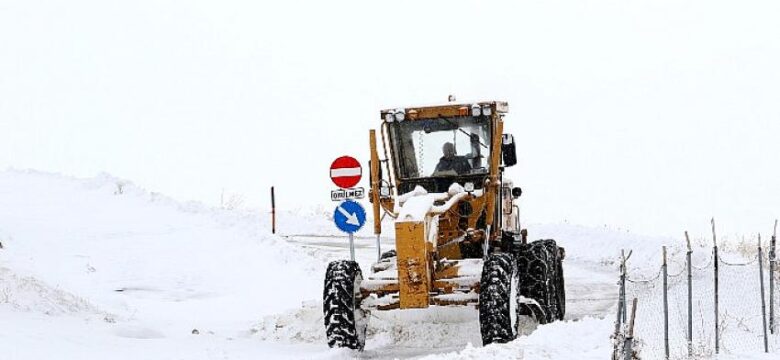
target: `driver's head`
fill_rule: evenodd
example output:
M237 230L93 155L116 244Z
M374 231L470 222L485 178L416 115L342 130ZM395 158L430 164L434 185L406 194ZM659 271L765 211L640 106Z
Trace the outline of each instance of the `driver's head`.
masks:
M444 144L442 149L444 157L446 158L450 158L454 157L456 153L454 144L448 142Z

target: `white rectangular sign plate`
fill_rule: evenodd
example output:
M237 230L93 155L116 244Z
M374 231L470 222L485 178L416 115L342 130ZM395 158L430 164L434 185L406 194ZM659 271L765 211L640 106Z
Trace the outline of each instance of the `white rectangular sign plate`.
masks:
M365 195L365 190L361 186L357 188L344 189L334 190L331 191L331 201L339 201L355 199L363 199Z

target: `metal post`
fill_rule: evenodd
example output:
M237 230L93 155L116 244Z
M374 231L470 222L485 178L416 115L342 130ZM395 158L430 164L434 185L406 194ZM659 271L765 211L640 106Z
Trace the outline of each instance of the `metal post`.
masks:
M626 323L627 312L626 299L625 301L626 293L626 260L625 251L621 249L621 261L620 294L620 302L622 303L621 322Z
M667 251L666 246L662 246L663 260L662 268L663 276L663 300L664 322L664 338L665 358L669 359L670 354L669 345L669 332L668 309L668 287L667 258Z
M489 245L491 230L491 225L487 225L486 230L486 232L483 241L483 259L487 259L489 251Z
M354 239L354 235L351 233L349 233L349 240L350 252L351 260L354 261L355 261Z
M774 281L776 265L776 236L778 220L776 219L774 226L773 236L772 236L770 244L769 261L769 281L770 287L769 294L770 312L769 325L770 333L775 334L775 324L774 303L775 283Z
M685 231L686 242L688 251L686 256L688 277L687 275L688 285L688 335L687 339L688 345L688 356L691 357L692 355L692 250L690 240L687 231Z
M768 345L767 322L766 312L765 293L763 272L763 268L761 238L760 234L758 234L758 259L760 282L761 295L762 313L763 327L764 345L765 353L768 353Z
M618 300L617 318L615 323L615 327L614 338L615 339L612 360L619 360L619 352L620 347L619 336L621 328L621 323L622 303Z
M275 234L276 226L276 219L275 214L276 216L275 207L275 195L274 188L272 185L271 190L271 201L272 213L271 211L272 217L272 234Z
M632 348L633 342L633 334L635 317L636 313L637 303L637 298L634 298L633 300L631 316L627 335L625 340L625 344L624 351L625 360L633 360L633 352Z
M381 251L380 238L380 234L377 234L376 238L377 246L377 261L378 263L381 259Z
M622 325L621 317L623 309L622 310L623 305L621 301L618 301L617 315L615 329L615 335L619 334L621 325Z
M715 350L716 354L719 354L719 312L718 291L719 293L718 284L718 273L719 265L718 248L716 238L714 217L711 221L712 226L713 240L713 254L714 276L714 312L715 334Z

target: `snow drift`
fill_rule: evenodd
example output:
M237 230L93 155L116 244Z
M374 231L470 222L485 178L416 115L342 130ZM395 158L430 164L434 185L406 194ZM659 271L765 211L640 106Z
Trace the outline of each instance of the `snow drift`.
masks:
M593 228L564 224L528 226L531 239L554 238L566 249L567 315L565 321L539 327L535 332L510 343L481 346L476 310L469 307L377 312L370 316L366 352L360 353L328 348L324 340L321 298L323 275L328 261L349 257L346 242L330 224L331 209L282 212L278 223L283 235L270 235L268 213L213 208L196 203L181 203L106 174L86 180L33 171L0 171L0 311L0 318L9 325L0 329L0 345L11 359L37 359L55 356L64 359L197 359L316 358L320 359L425 357L432 359L520 358L527 359L602 359L608 357L616 299L617 259L621 248L634 250L630 271L636 276L651 276L657 271L661 245L670 244L670 253L678 255L683 243L678 239L643 236L612 228ZM365 270L376 258L375 238L365 228L356 237L356 259ZM391 222L387 220L382 240L383 251L392 248ZM643 304L653 304L659 299L650 299ZM762 358L756 353L740 355Z

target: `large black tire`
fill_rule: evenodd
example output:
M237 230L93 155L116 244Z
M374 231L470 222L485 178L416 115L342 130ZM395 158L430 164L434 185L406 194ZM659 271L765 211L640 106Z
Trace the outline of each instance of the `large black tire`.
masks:
M553 300L555 304L555 319L559 320L563 320L565 313L565 295L563 271L562 260L562 252L555 241L551 239L537 241L541 242L546 247L549 254L549 259L554 270L552 282L554 289L550 290L553 291Z
M506 253L490 254L483 264L480 286L479 303L479 314L481 334L484 346L493 343L504 343L515 339L517 335L516 328L517 284L516 267L513 255Z
M358 264L353 261L342 260L331 262L328 266L325 278L323 297L324 320L328 344L331 348L336 347L343 347L362 351L364 347L367 324L366 312L360 308L361 297L359 289L362 278L362 273Z
M562 260L562 254L559 249L558 255L557 266L558 270L556 275L558 280L557 283L557 291L558 319L563 320L565 315L566 307L565 285L563 267Z
M542 325L563 318L561 311L565 308L565 299L561 297L562 289L559 293L558 287L562 284L562 268L560 264L560 253L554 240L539 240L520 246L517 252L517 262L520 286L519 291L522 296L528 300L520 303L518 307L519 315L529 317Z

